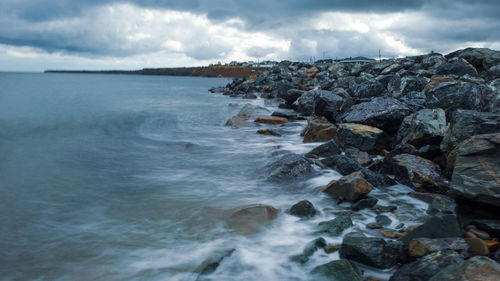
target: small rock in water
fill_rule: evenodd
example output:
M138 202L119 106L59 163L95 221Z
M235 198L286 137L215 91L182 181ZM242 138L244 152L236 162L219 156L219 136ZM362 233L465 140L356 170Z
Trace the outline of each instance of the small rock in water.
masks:
M329 280L342 281L362 281L363 279L357 271L350 262L346 259L337 260L315 267L310 273L314 275L319 275Z
M305 156L310 158L327 157L334 155L340 154L341 153L341 149L340 148L335 141L333 139L315 148L306 154L305 155Z
M384 226L387 226L391 224L392 222L392 220L388 217L384 215L377 215L375 219L377 224Z
M275 125L288 123L288 119L282 117L270 116L258 116L255 120L255 122L259 123Z
M282 135L280 134L279 133L269 129L261 129L257 131L258 134L274 136L277 136L278 137Z
M200 276L205 275L207 275L215 271L223 260L224 259L232 255L232 254L235 250L234 248L229 250L217 251L215 252L194 270L195 273L199 273Z
M373 188L371 184L367 182L361 172L355 172L347 176L345 176L338 180L330 182L324 190L322 191L328 194L334 198L339 200L344 201L354 202L366 196Z
M435 252L445 250L451 250L455 251L459 253L464 257L468 256L468 254L470 247L466 240L462 238L438 238L434 239L428 238L418 238L411 241L409 245L409 252L410 256L415 257L421 257L429 254Z
M300 179L304 179L313 175L314 174L314 170L308 160L302 156L297 154L290 153L286 153L278 158L277 160L267 165L269 175L268 180L275 181L290 181Z
M351 207L351 209L355 211L359 211L363 209L371 208L377 204L378 200L379 199L373 198L364 198L366 199L362 199L354 203Z
M308 243L301 254L295 255L290 257L290 260L301 264L304 264L308 262L310 257L315 253L318 249L323 248L327 245L325 239L321 237L318 238Z
M370 229L381 229L382 227L381 225L374 223L368 223L366 227Z
M337 129L335 125L329 122L326 118L322 117L313 117L308 120L308 125L304 135L304 142L323 142L328 141L337 137Z
M259 204L253 204L235 208L225 212L227 214L227 218L228 226L232 228L239 233L248 234L257 232L261 226L275 219L279 211L275 208L271 206Z
M310 201L306 200L303 200L293 205L288 211L290 214L301 218L309 218L314 216L317 212L313 205Z
M340 234L345 230L353 225L351 218L349 216L341 215L343 216L339 216L332 220L328 221L320 222L318 225L318 233L326 233L335 236Z

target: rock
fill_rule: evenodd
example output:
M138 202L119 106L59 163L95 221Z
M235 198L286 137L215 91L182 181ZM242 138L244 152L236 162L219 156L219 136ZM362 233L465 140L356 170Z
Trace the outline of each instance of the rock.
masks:
M257 204L248 205L239 207L226 211L227 219L228 226L233 229L237 232L246 234L253 233L257 232L261 226L267 223L276 218L279 211L275 208L271 206L267 205Z
M447 191L449 187L449 183L440 173L439 167L429 160L414 155L406 154L400 154L392 157L392 169L395 175L396 180L419 191L424 190L437 193L443 193Z
M489 254L489 249L486 243L486 242L479 238L475 237L470 237L472 238L466 238L465 240L470 247L470 251L471 255L476 256L488 256Z
M429 108L441 108L445 110L466 109L481 111L486 103L483 91L478 85L466 82L446 82L438 85L425 91L427 97L425 106Z
M483 240L487 240L491 239L490 235L486 232L481 230L475 229L469 229L469 232L476 236L477 237ZM472 226L476 227L473 225L472 225Z
M428 84L425 86L423 90L425 91L438 85L442 83L449 82L455 82L455 80L454 78L440 75L433 75L430 80Z
M366 181L362 173L360 172L355 172L343 177L338 180L330 182L322 191L328 194L334 198L341 201L345 201L354 202L366 196L373 188L373 187L370 183Z
M253 117L261 115L267 115L271 113L268 109L265 108L260 106L254 105L247 103L247 105L246 103L240 111L239 110L238 116L244 116Z
M337 131L339 142L344 146L350 146L355 147L362 151L368 152L382 150L385 137L385 133L381 130L375 127L360 124L348 123L344 123L339 125L338 132Z
M390 213L394 212L397 208L396 206L381 206L377 205L372 208L372 209L374 212L378 214L383 213Z
M436 70L436 74L441 75L453 75L462 76L467 74L473 76L477 76L478 74L477 70L469 63L466 60L458 58L452 58L454 59L450 59L448 63L440 65Z
M257 96L253 93L247 93L242 97L245 99L257 99Z
M424 109L426 100L427 98L424 92L410 92L398 98L399 100L409 108L410 112L415 112Z
M306 75L309 77L314 77L319 71L320 70L316 67L314 66L312 67L308 69L307 68Z
M427 210L427 214L433 215L439 213L454 214L456 211L457 206L456 205L455 201L447 196L439 194L433 194L433 198Z
M383 226L389 226L392 222L392 220L388 217L384 215L377 215L375 218L377 224Z
M199 273L199 276L207 275L214 272L219 266L222 261L226 258L232 255L232 254L235 250L234 248L232 249L224 250L220 251L216 251L194 270L195 273Z
M454 57L463 58L477 69L477 71L482 72L489 69L491 66L496 65L500 63L500 52L486 48L465 48L467 49L458 50L447 55L445 57L449 59Z
M439 145L447 131L448 128L446 122L445 111L439 108L437 109L424 109L419 111L404 118L402 123L398 131L396 139L398 143L403 144L409 143L417 147L420 147L426 145Z
M415 257L420 257L439 251L448 250L452 250L457 252L464 257L468 256L470 245L462 238L439 238L435 239L425 238L418 238L413 240L409 244L409 252L410 256Z
M281 181L286 180L304 179L314 174L314 170L307 159L300 155L291 153L283 154L280 158L266 166L269 174L268 179L271 180Z
M288 123L288 119L282 117L270 116L258 116L255 120L255 122L259 123L268 124L272 124L274 125L279 124L283 124Z
M494 113L500 113L500 89L497 94L495 96L490 102L488 106L488 111Z
M334 92L326 91L317 91L314 100L314 115L319 116L323 116L329 121L333 123L339 122L341 118L341 114L349 109L352 105L352 99L346 91L341 88L335 88Z
M354 147L346 147L344 153L349 157L354 160L358 163L363 166L366 166L372 163L373 161L372 157L366 152L360 150Z
M336 138L337 132L337 128L324 117L313 117L308 120L308 125L306 131L304 135L304 142L324 142Z
M343 122L350 123L358 123L375 127L380 129L389 134L393 134L398 130L403 118L409 114L409 109L402 103L392 98L386 97L377 97L368 102L364 102L353 106L343 115Z
M276 93L276 97L280 98L284 100L286 104L291 105L305 92L298 89L293 89L293 86L287 83L281 83L275 88Z
M500 64L498 65L496 65L489 68L487 72L487 76L489 80L493 80L499 78L500 78Z
M382 269L389 268L397 264L401 257L403 250L403 245L396 241L386 242L383 238L365 237L363 234L354 232L355 233L350 233L344 236L341 248L339 252L339 257L355 261L365 265L371 266Z
M372 229L381 229L382 227L381 225L374 223L368 223L366 226L367 228Z
M298 114L292 111L288 111L282 110L284 111L279 110L281 111L275 111L270 115L273 116L286 118L289 120L294 120L302 118L298 116Z
M305 156L310 158L327 157L339 154L341 153L341 150L335 141L333 139L315 148L306 154L305 155Z
M383 96L387 94L387 91L383 84L376 80L372 80L365 82L358 85L353 96L356 99L361 99L361 100L374 97L378 97Z
M451 184L451 191L453 195L471 200L477 203L482 203L492 205L499 207L500 205L500 132L493 134L489 134L477 135L470 138L461 143L457 151Z
M309 218L314 216L317 212L313 205L310 201L306 200L303 200L293 205L288 211L290 214L301 218Z
M474 225L478 228L487 232L495 237L500 238L500 221L498 220L477 219L476 219L471 222Z
M312 115L314 112L315 100L316 94L317 96L317 91L313 90L312 91L308 91L304 93L297 99L296 103L295 103L297 107L297 111L305 115Z
M480 256L476 256L478 257L473 257L466 261L459 264L454 264L447 267L443 269L438 273L432 277L429 281L487 281L500 280L500 264L486 257Z
M335 218L335 219L327 221L321 222L318 224L318 229L317 233L325 233L331 235L336 236L340 234L345 230L353 225L351 218L348 216L339 216Z
M338 172L343 175L347 175L355 172L360 171L368 182L374 186L387 186L395 184L395 182L386 176L380 174L372 171L362 166L354 160L345 155L334 155L321 160L324 165Z
M450 265L463 263L463 257L454 251L450 250L444 250L442 251L438 251L425 256L413 262L404 265L397 270L388 281L427 281L441 270Z
M400 91L402 95L412 92L419 92L423 90L427 83L428 79L422 77L412 76L406 76L401 79Z
M366 199L362 199L354 203L351 207L352 210L355 211L359 211L363 209L371 208L377 204L378 200L379 199L373 198L364 198Z
M408 233L403 237L399 239L407 245L412 240L418 238L437 238L458 237L462 237L462 232L457 219L456 215L448 214L438 214L438 215L429 217L424 223Z
M266 129L261 129L256 132L259 134L273 136L277 136L277 137L281 136L281 134L272 130Z
M309 260L309 259L318 249L323 248L327 245L327 244L324 238L320 237L308 243L301 254L295 255L290 257L290 260L301 264L306 264Z
M241 116L234 116L226 122L225 126L229 126L235 129L244 127L253 126L253 122L248 122L249 119L248 116L244 115L239 115Z
M363 280L359 273L356 270L348 260L344 259L339 259L341 260L337 260L315 267L311 272L311 274L321 276L329 280L340 281L361 281Z
M450 127L445 136L440 146L441 150L446 151L451 151L463 141L472 136L482 134L496 133L500 131L500 114L484 112L480 112L469 110L457 110L452 115Z

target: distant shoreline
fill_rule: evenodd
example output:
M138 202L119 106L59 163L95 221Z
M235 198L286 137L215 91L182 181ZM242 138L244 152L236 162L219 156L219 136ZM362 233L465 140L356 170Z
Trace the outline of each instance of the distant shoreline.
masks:
M43 73L63 73L86 74L116 74L139 75L149 75L172 76L186 76L209 77L215 77L236 78L256 76L260 72L264 71L267 68L262 68L247 66L244 67L240 66L208 66L204 67L189 67L167 68L147 68L140 70L105 70L101 71L93 70L47 70Z

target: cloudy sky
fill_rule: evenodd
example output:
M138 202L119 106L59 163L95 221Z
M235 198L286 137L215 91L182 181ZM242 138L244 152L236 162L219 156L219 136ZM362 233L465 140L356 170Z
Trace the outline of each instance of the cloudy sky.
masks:
M432 50L444 53L470 46L500 49L500 0L350 0L346 1L338 0L186 0L0 0L0 71L42 71L46 69L139 69L145 67L189 66L236 60L301 60L355 56L377 57L379 48L385 58L426 53Z

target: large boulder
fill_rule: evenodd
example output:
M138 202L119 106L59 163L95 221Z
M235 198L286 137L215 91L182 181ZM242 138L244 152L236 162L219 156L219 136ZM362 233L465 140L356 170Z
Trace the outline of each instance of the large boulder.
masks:
M468 260L459 264L453 264L443 269L438 273L432 277L429 281L485 281L500 280L500 264L487 257L477 256L471 258Z
M315 98L318 94L316 90L312 90L310 91L304 92L296 101L295 103L297 107L297 111L305 115L312 115L314 112Z
M354 202L366 196L374 187L368 182L366 180L361 172L354 172L335 181L330 182L322 191L328 194L334 198L341 201L345 201Z
M312 217L316 215L317 211L314 207L314 206L310 201L306 200L303 200L293 205L288 211L289 214L302 218L308 218Z
M376 80L372 80L365 82L358 85L353 96L356 99L361 100L370 98L383 96L387 94L387 91L383 84Z
M436 74L441 75L454 75L461 76L466 75L477 76L478 74L477 70L469 63L465 60L460 58L453 58L448 61L448 63L440 65L436 70Z
M360 171L368 182L374 186L387 186L395 184L395 182L386 176L383 175L370 170L367 168L362 166L357 162L349 157L345 155L334 155L321 160L324 165L338 172L343 175L347 175L357 171Z
M350 123L344 123L339 125L338 132L338 137L339 141L344 147L349 146L358 148L361 151L370 152L374 152L382 150L384 145L385 133L381 130L375 127L360 124Z
M317 91L314 102L314 115L326 117L328 121L334 123L340 121L341 114L348 110L352 105L352 100L348 93L344 89L340 88L336 88L333 92L329 91Z
M227 219L228 226L233 229L237 232L246 234L253 233L257 232L260 228L262 226L268 223L276 218L279 211L275 208L271 206L267 205L259 204L253 204L235 208L225 212Z
M402 121L410 112L407 106L395 99L387 97L377 97L368 102L364 102L353 106L343 115L343 121L347 123L358 123L375 127L381 129L387 133L390 134L397 132Z
M304 142L323 142L331 140L336 138L337 133L337 129L335 125L331 123L324 117L315 116L308 119L308 125L306 130L304 134Z
M460 144L463 141L471 136L482 134L486 134L500 132L500 113L496 113L480 112L468 110L457 110L452 115L450 127L445 136L441 144L441 149L444 151L450 151Z
M404 144L408 143L418 147L426 145L439 145L447 131L448 128L446 122L445 111L439 108L437 109L423 109L415 113L405 117L397 133L397 143Z
M487 77L489 80L493 80L499 78L500 78L500 64L498 65L492 66L492 67L488 69L487 73Z
M312 275L317 275L322 277L319 278L325 278L326 280L341 281L362 281L363 279L361 276L349 261L345 259L340 259L315 267L311 272Z
M353 232L344 236L339 254L340 258L343 258L355 261L365 265L383 269L395 266L401 258L404 251L404 248L402 243L395 241L386 242L383 238L367 237L361 233Z
M313 168L307 159L300 155L292 153L286 153L273 162L267 165L268 175L269 173L268 179L274 181L292 180L299 179L304 179L314 174L314 170Z
M483 88L482 88L476 84L465 82L447 82L439 84L425 91L427 97L425 105L429 108L440 108L451 111L455 109L467 109L481 111L486 102L483 92Z
M469 62L472 65L480 72L487 70L492 66L500 64L500 51L497 51L486 48L468 48L464 49L460 49L445 56L447 59L455 57L462 58Z
M423 190L438 193L444 193L448 191L449 185L448 181L441 175L439 167L431 161L415 155L407 154L400 154L392 157L392 169L398 181L419 191Z
M408 233L399 240L407 246L413 239L420 238L437 238L458 237L462 237L462 232L460 227L458 223L457 216L452 214L440 214L433 216L429 217L424 223Z
M289 89L286 91L282 91L278 92L277 97L282 99L284 100L286 104L291 105L303 94L306 92L298 89Z
M404 265L397 270L391 277L388 281L427 281L446 267L450 265L459 264L464 260L462 256L456 252L452 250L445 250L441 251L438 251L425 256L413 262Z
M316 147L306 154L304 155L307 157L311 158L328 157L339 154L341 153L341 149L336 142L333 139Z
M418 92L422 91L428 82L428 79L422 77L412 76L406 76L401 79L400 90L401 94L406 94L412 92Z
M461 143L457 151L451 186L451 191L454 195L474 201L478 203L484 203L500 207L500 131L499 133L478 135L472 137Z

